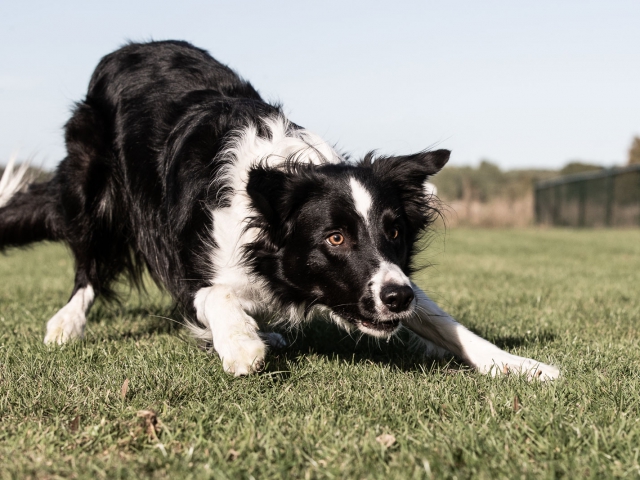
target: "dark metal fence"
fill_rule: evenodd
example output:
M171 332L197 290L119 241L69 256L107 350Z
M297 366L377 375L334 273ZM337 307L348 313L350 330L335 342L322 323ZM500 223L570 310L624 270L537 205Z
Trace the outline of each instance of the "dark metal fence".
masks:
M570 175L539 182L535 186L535 211L536 221L541 224L584 227L609 226L640 226L640 165L632 165L626 167L614 168L593 172Z

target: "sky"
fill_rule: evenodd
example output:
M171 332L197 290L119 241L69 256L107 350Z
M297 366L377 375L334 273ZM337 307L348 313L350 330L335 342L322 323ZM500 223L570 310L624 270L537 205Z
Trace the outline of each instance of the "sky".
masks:
M605 165L624 164L633 135L640 135L640 1L605 0L501 1L486 0L408 1L208 1L108 1L0 1L0 163L5 163L13 152L51 169L64 157L63 127L75 102L83 99L91 73L101 57L129 41L184 39L206 50L250 81L266 100L281 102L289 118L357 157L373 149L386 154L406 154L432 147L452 149L452 165L474 165L486 158L504 168L559 168L570 161L579 160Z

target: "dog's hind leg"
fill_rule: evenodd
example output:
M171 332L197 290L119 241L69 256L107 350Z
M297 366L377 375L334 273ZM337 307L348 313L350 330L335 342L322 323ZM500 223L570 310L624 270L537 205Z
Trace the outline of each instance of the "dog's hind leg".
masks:
M199 290L195 296L194 304L199 322L210 327L214 348L221 358L224 370L236 376L249 374L260 370L264 364L267 347L258 332L258 326L255 320L245 312L233 289L225 285L214 285Z
M482 373L494 375L513 373L526 375L530 379L550 380L558 377L560 373L556 367L544 364L535 360L510 354L471 332L438 307L420 288L413 283L413 287L417 302L417 308L416 315L407 320L402 321L404 326L421 337L449 351L458 356Z

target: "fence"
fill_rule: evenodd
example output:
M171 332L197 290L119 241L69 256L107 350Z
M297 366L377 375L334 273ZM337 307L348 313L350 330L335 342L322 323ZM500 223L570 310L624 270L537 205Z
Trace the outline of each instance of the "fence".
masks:
M566 176L539 182L535 186L535 211L536 221L541 224L583 227L612 226L640 226L640 165L628 166Z

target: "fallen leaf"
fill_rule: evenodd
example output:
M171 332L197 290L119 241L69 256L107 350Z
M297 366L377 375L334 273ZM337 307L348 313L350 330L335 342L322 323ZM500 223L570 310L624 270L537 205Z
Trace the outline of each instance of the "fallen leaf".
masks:
M74 433L78 431L79 428L80 418L78 414L70 423L69 426L69 430Z
M520 408L519 400L517 395L515 396L514 397L513 404L513 408L514 412L517 412Z
M389 434L382 434L377 437L376 436L376 441L387 448L391 447L396 442L396 438L393 435Z
M144 423L145 430L150 439L158 440L157 434L160 430L160 425L159 421L155 412L151 410L141 410L137 412L137 416L143 419Z
M235 461L238 457L240 454L239 452L233 449L230 449L227 453L227 460L230 461Z
M126 397L128 390L129 383L129 379L127 377L124 382L121 388L121 398L123 401Z

